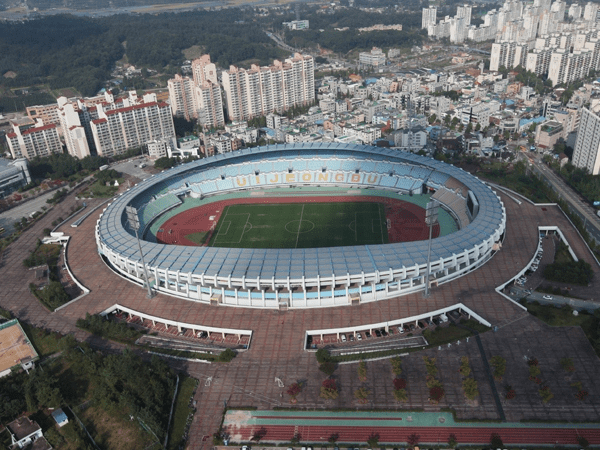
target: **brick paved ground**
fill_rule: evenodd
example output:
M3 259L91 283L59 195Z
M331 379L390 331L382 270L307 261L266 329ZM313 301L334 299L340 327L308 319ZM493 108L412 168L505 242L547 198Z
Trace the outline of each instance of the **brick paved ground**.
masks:
M195 397L199 406L190 431L190 448L210 447L212 439L202 440L203 436L212 434L220 422L224 401L233 406L254 406L265 408L289 404L283 389L278 387L273 379L278 376L287 384L297 380L307 380L307 388L299 398L300 405L308 407L356 407L352 393L359 385L355 365L342 366L336 373L343 391L339 399L327 404L318 398L317 392L324 375L318 371L314 356L301 350L304 330L374 323L410 316L459 302L463 303L500 328L497 333L489 332L481 337L488 358L499 353L508 359L506 381L517 390L517 397L503 406L509 420L550 417L568 420L599 419L598 410L589 400L580 404L570 397L573 393L558 364L560 357L569 355L576 361L576 376L590 393L591 399L600 393L593 376L600 370L600 363L580 329L567 328L553 329L541 323L495 292L494 288L515 275L532 257L538 244L537 225L559 225L579 257L593 262L589 252L560 210L554 207L537 207L524 203L519 205L504 196L508 219L506 239L501 250L482 268L458 280L434 289L429 299L417 294L360 306L291 311L285 312L209 306L162 295L147 300L143 289L124 280L108 269L98 256L93 233L98 214L94 213L77 230L64 225L62 231L72 236L67 253L74 274L92 293L56 313L49 313L29 292L27 286L32 275L25 270L21 263L49 223L65 213L75 200L70 196L6 251L2 257L0 306L14 312L18 317L31 323L64 333L74 333L78 338L102 342L75 328L75 321L87 312L96 313L118 302L133 309L160 317L210 326L252 329L254 333L251 349L228 364L173 363L201 380ZM409 388L409 404L401 407L433 410L453 406L461 417L498 418L477 345L472 341L440 350L428 350L427 354L436 357L447 395L438 406L429 405L424 380L425 367L420 353L405 357L404 365ZM369 379L365 384L372 392L372 403L365 407L393 408L398 406L392 399L392 377L388 361L369 363ZM473 406L467 405L462 396L458 366L461 355L468 355L481 392L480 400ZM536 386L528 380L524 354L539 358L542 372L556 396L548 405L541 404ZM497 383L498 391L503 392L502 383Z

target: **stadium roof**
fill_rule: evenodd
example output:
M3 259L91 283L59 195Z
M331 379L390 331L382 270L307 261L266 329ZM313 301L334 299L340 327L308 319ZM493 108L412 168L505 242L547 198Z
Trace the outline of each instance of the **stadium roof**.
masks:
M283 158L289 159L291 165L298 160L311 157L352 158L407 164L435 169L460 181L474 193L480 205L478 214L472 222L455 233L434 239L431 248L431 262L453 256L480 245L504 227L505 213L501 201L485 184L463 170L433 159L392 149L334 143L305 143L303 144L281 145L244 149L199 160L171 169L145 180L116 199L106 210L100 220L99 235L101 242L117 254L132 261L140 261L137 243L133 232L126 229L124 209L147 190L157 192L159 186L172 179L184 180L209 168L251 161L259 170L261 161L273 161ZM209 276L279 280L339 276L350 274L387 272L391 269L409 268L426 263L427 241L388 244L304 249L255 249L199 247L168 245L143 241L142 246L147 266L178 272Z

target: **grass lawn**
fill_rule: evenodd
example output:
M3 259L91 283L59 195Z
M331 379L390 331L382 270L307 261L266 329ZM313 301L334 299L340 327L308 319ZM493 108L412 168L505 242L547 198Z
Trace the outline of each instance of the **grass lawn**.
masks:
M217 247L258 248L308 248L389 243L383 203L358 203L346 202L341 203L252 204L240 205L231 205L225 208L209 245Z
M49 355L60 351L59 342L62 336L57 333L52 332L52 333L40 328L35 328L24 322L20 322L23 329L29 338L33 346L39 355L41 357Z
M190 413L193 413L193 409L188 406L197 383L196 379L180 375L180 382L174 409L167 449L170 450L178 450L186 427L187 419Z
M92 406L81 412L74 411L83 423L97 444L100 449L126 449L130 450L159 449L161 446L152 434L142 429L138 420L131 421L120 414L110 414L98 407ZM154 441L156 444L151 446Z
M568 250L567 246L562 242L559 242L558 245L555 256L554 263L560 263L558 264L567 263L573 263L574 261L571 255Z

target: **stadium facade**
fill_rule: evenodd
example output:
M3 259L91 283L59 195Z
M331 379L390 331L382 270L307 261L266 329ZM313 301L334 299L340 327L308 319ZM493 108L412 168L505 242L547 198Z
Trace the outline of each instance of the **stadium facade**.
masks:
M457 168L432 159L392 149L332 143L309 143L245 149L192 162L158 174L138 184L115 199L103 212L97 223L95 232L98 251L112 270L131 281L144 284L144 273L134 232L128 228L125 211L127 205L138 209L143 235L150 225L167 211L181 204L181 198L187 196L204 198L238 191L300 186L335 186L350 189L375 189L396 192L399 196L431 193L454 218L458 224L458 232L432 239L430 283L445 283L469 273L484 264L499 248L505 232L506 214L502 202L491 189L475 177ZM147 240L141 242L152 288L162 293L195 301L233 306L276 309L329 307L380 300L424 290L427 267L428 241L373 245L302 249L245 249L165 245Z

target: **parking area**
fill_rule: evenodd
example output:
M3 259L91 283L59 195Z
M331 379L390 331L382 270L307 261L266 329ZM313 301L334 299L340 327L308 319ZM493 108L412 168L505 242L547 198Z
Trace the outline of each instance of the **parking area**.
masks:
M333 332L318 334L308 334L307 348L315 349L322 348L328 348L332 354L345 354L356 351L375 351L422 346L429 344L422 334L428 329L432 331L438 327L445 327L462 319L471 319L471 314L463 308L457 308L446 312L413 320L408 318L401 323L379 325L353 330L349 332Z

